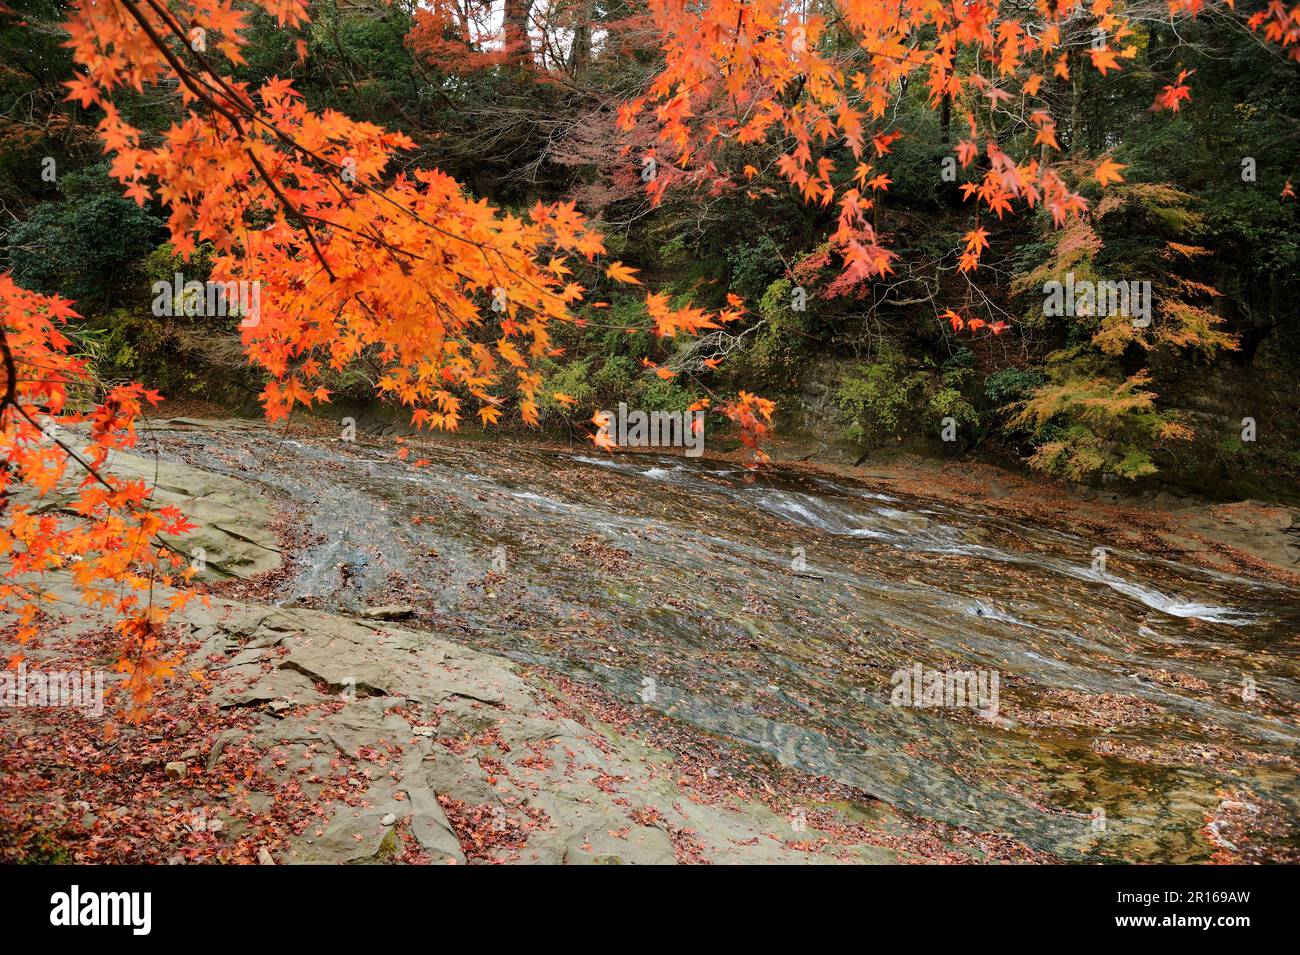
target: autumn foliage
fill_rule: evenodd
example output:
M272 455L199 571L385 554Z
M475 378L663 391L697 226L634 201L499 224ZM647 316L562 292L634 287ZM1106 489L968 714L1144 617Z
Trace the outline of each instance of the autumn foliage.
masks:
M0 338L6 377L0 445L0 509L0 551L7 568L0 590L0 609L17 612L16 640L23 645L36 636L38 620L47 601L40 575L53 570L68 570L88 605L109 609L116 615L119 644L118 669L128 675L129 709L137 715L150 698L158 679L170 672L175 662L167 659L161 629L169 613L193 598L188 562L158 536L184 534L191 526L175 507L151 507L150 488L141 480L120 480L104 469L112 451L134 445L137 421L146 404L158 402L159 396L137 384L116 387L80 411L69 406L70 399L94 386L84 362L69 355L70 342L61 329L76 315L68 301L21 290L8 275L0 275L0 308L5 320ZM76 489L64 515L43 500L68 485ZM172 588L166 600L154 601L154 586ZM14 668L24 657L18 652L7 661Z

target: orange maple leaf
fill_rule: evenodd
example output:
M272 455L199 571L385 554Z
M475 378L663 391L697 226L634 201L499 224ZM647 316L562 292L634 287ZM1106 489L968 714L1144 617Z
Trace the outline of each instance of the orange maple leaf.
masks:
M1099 184L1104 187L1112 183L1122 183L1126 180L1119 172L1128 166L1116 162L1112 159L1106 158L1095 168L1095 176Z
M635 273L640 270L624 265L621 261L616 261L607 266L605 270L605 275L610 278L620 283L633 284L641 284L639 279L635 278Z

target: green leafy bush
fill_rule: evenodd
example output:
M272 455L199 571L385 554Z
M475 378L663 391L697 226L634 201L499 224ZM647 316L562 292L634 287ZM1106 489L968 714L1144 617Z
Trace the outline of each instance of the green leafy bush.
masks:
M1134 480L1157 472L1151 450L1163 442L1191 438L1191 432L1154 406L1155 394L1147 389L1151 377L1144 371L1122 378L1090 356L1074 351L1050 356L1048 381L1033 391L1028 398L1014 404L1009 426L1029 431L1042 441L1028 461L1034 469L1078 480L1108 474Z
M47 294L60 294L74 300L82 313L122 298L135 301L147 300L148 285L137 266L140 260L158 244L164 223L150 212L116 195L95 192L37 206L28 219L11 229L7 244L7 259L17 282L24 287Z
M758 308L763 324L754 335L753 340L739 360L753 383L781 388L789 386L797 376L802 359L806 356L806 341L807 329L806 312L796 311L793 306L793 285L789 279L783 278L773 282L767 287L758 304Z
M955 362L941 371L912 362L897 346L887 341L880 341L872 361L858 364L845 376L836 392L836 402L850 416L849 436L876 444L884 439L938 434L946 418L952 418L963 444L972 441L980 426L979 414L965 393L973 372Z

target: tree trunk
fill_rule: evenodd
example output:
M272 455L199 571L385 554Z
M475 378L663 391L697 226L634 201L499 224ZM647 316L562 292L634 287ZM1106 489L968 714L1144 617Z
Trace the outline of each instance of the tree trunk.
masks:
M533 0L505 0L504 13L504 37L506 58L508 62L524 65L530 64L532 55L528 29Z
M569 69L570 75L576 78L584 71L590 61L592 38L588 7L579 23L575 25L569 60Z
M1083 88L1080 63L1081 57L1077 51L1072 50L1068 61L1069 67L1071 87L1070 102L1070 138L1069 149L1071 154L1076 154L1082 151L1084 145L1081 133L1082 119L1082 106Z

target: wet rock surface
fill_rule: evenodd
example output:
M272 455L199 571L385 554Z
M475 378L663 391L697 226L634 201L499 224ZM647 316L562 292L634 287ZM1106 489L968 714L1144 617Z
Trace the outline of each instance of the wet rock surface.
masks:
M355 617L217 599L185 608L175 620L187 655L182 668L198 681L199 708L226 712L199 743L189 720L170 723L177 735L169 741L149 719L141 729L115 729L100 744L112 749L119 738L150 739L186 759L137 761L149 774L161 770L160 792L140 778L137 805L112 807L106 821L84 811L79 822L95 841L121 841L126 823L147 841L202 840L207 851L236 848L284 802L296 811L276 816L273 845L246 846L246 860L262 864L423 862L428 863L503 862L594 864L671 864L677 862L888 862L898 857L888 845L831 841L813 825L800 824L796 840L790 817L745 794L702 798L677 784L672 754L616 731L540 675L527 673L516 663L390 623L411 614L410 607L386 607ZM156 470L167 482L167 501L183 503L200 524L191 536L227 558L243 551L221 541L275 540L274 520L267 501L239 482L163 461ZM106 629L108 619L79 605L77 592L63 574L45 579L49 618L45 639L29 650L32 667L67 665L69 653ZM44 733L55 723L68 723L78 749L95 731L71 713L44 709L4 711L8 731ZM206 805L227 778L241 779L248 790L209 817ZM234 576L248 578L275 572L274 562L230 559ZM181 812L185 820L168 835L150 826L159 816ZM146 462L123 454L112 463L116 474L134 474ZM110 800L107 786L85 793L98 803ZM37 817L50 827L61 824L59 811ZM188 682L168 697L190 697L196 685ZM904 838L883 828L877 844Z
M141 481L151 489L150 499L157 507L180 506L195 529L182 537L163 537L168 543L187 554L196 565L202 567L207 580L249 577L275 570L281 563L280 543L274 525L274 502L247 482L200 467L192 467L161 457L116 452L111 456L108 471L123 481ZM59 489L41 502L41 506L67 508L75 497L78 472L71 468Z
M1280 583L1234 577L958 505L937 504L865 485L775 470L756 477L726 463L665 457L568 453L500 442L422 443L403 461L392 444L351 443L237 423L165 422L145 441L146 452L246 483L267 506L253 540L276 526L286 561L231 588L213 577L225 599L192 617L195 657L213 672L211 701L251 719L248 730L279 785L322 786L334 808L277 851L277 861L385 861L412 853L429 861L883 861L903 857L987 858L990 840L973 847L968 832L1020 846L1002 858L1202 862L1245 851L1263 859L1295 856L1299 593ZM821 802L806 800L807 821L792 829L790 798L714 798L680 772L687 751L710 742L824 783ZM997 705L897 699L898 673L996 673ZM636 723L681 726L689 741L674 748Z

